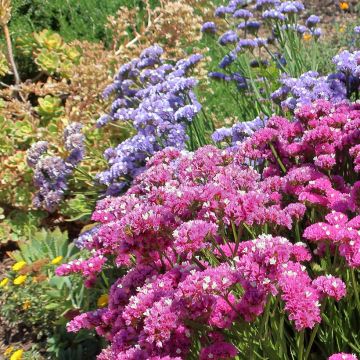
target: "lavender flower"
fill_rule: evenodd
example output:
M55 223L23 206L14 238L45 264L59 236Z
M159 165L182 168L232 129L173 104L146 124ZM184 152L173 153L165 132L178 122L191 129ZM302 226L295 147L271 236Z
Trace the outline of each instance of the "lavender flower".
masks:
M220 72L209 72L208 76L213 79L218 80L230 81L231 80L230 76L227 75Z
M214 142L219 143L226 141L230 145L230 149L233 149L246 139L246 138L250 136L256 131L265 126L268 119L266 116L263 120L259 117L258 117L253 120L234 124L230 129L225 127L218 129L212 134L212 138Z
M253 17L253 14L249 11L245 9L239 9L241 10L237 10L233 13L233 17L236 18L241 18L247 20L252 17Z
M358 34L360 34L360 26L356 26L355 28L354 26L354 32Z
M175 65L165 64L161 58L162 50L158 46L146 50L140 55L140 59L150 65L145 68L139 69L139 59L135 59L121 68L115 79L117 86L115 91L116 97L107 116L102 116L98 121L98 126L102 126L111 121L126 121L132 124L137 134L118 145L105 151L104 156L110 168L98 174L97 178L100 183L107 185L109 194L116 195L136 176L143 171L147 159L165 147L172 146L180 149L184 148L187 139L186 128L200 110L201 106L194 95L193 90L197 83L196 79L187 76L186 72L201 59L201 55L193 55L186 59L179 60ZM146 58L151 58L152 62L147 62ZM137 83L136 88L131 84Z
M296 31L301 35L302 35L308 32L309 30L306 26L302 25L299 25L299 23L296 27Z
M219 38L219 44L223 46L228 45L226 44L234 43L238 40L238 36L237 35L234 31L230 30L226 32Z
M316 26L320 21L320 20L319 16L313 15L311 15L311 17L310 15L306 21L306 26L310 28Z
M337 70L342 72L347 75L351 75L358 76L360 73L360 64L359 66L360 58L360 51L356 51L352 53L346 50L344 51L343 51L333 58L333 61L336 66Z
M219 66L222 70L223 69L227 67L233 63L236 59L236 54L235 54L232 52L230 52L230 53L224 56L224 57L219 64Z
M280 4L280 0L256 0L255 9L258 10L262 10L267 7L276 6Z
M64 143L65 147L70 153L66 161L68 163L75 166L84 158L85 149L84 145L85 137L81 132L82 128L82 124L75 122L65 128L64 133Z
M322 30L321 28L317 28L312 31L312 35L316 38L319 38L322 34Z
M271 19L283 21L285 20L285 15L279 11L274 9L270 9L272 10L267 10L262 13L262 18L265 19Z
M221 7L216 8L214 15L217 17L225 17L225 15L231 13L231 9L227 7L223 6L219 6Z
M346 98L346 89L344 83L338 79L330 76L326 77L325 76L321 77L317 72L310 71L301 75L299 78L293 78L283 75L281 82L283 86L275 92L271 94L271 99L278 104L280 103L283 108L294 110L299 106L309 104L318 99L330 100L334 102L340 102Z
M285 1L276 7L276 10L282 13L287 14L293 14L298 13L305 10L303 9L305 9L303 4L299 1Z
M82 232L75 241L74 240L76 246L81 249L84 248L91 248L91 246L94 246L94 238L98 232L100 228L100 225L95 225L90 229Z
M212 135L212 140L217 143L219 143L225 140L231 140L232 136L232 128L229 128L224 127L217 129Z
M256 40L252 39L240 39L238 43L237 44L236 51L240 51L244 49L252 49L256 48L258 44Z
M83 158L85 149L84 144L85 136L81 133L82 125L79 123L72 123L64 129L64 141L65 149L69 151L69 155L65 160L57 156L51 156L41 157L42 154L48 150L48 143L44 141L37 142L29 149L27 159L28 165L34 168L34 186L38 189L33 201L35 207L44 209L50 212L54 212L56 210L63 198L66 190L68 189L67 180L74 168Z
M257 21L245 21L243 22L242 22L236 27L240 30L246 30L252 33L256 33L259 29L261 26L261 22Z
M203 24L201 30L204 33L212 33L212 34L216 33L216 26L214 22L207 22Z
M39 161L41 156L47 151L48 147L48 142L44 141L41 141L34 143L28 151L27 154L27 162L30 167L35 167L36 165Z
M67 188L67 178L71 172L69 168L63 159L57 156L49 156L42 159L36 164L34 176L34 183L38 190L33 201L35 207L44 209L50 212L54 212L61 201Z

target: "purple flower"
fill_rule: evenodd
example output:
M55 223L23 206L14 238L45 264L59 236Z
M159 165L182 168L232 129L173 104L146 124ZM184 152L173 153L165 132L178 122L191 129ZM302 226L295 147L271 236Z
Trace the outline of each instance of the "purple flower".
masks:
M168 146L183 149L187 140L186 127L200 110L201 106L197 100L193 90L197 84L197 80L186 75L187 71L202 59L202 55L195 54L186 59L181 59L173 65L167 64L160 58L163 51L160 47L155 46L143 51L139 59L135 59L121 68L115 79L116 85L116 97L111 106L109 114L100 118L98 122L99 127L110 121L127 121L133 125L136 134L115 147L106 150L104 156L108 163L108 169L97 175L98 181L108 187L108 194L116 195L116 191L122 191L132 180L144 170L146 160L161 149ZM146 69L142 69L144 61L149 65ZM151 60L148 64L147 59Z
M244 49L253 49L257 47L258 45L257 41L252 39L240 39L238 43L237 44L236 51L240 51Z
M344 83L338 79L333 77L320 77L318 73L310 71L301 75L299 78L292 78L285 75L282 77L281 82L284 85L279 89L271 94L271 99L276 103L281 103L282 107L292 110L301 105L310 104L314 101L320 99L330 100L334 102L340 102L346 98L346 89Z
M192 120L200 110L199 108L193 105L187 105L183 107L178 109L175 113L174 116L176 121L180 121L184 119L185 119L188 121L192 121Z
M201 31L205 33L212 33L212 34L216 33L216 26L214 22L207 22L202 25Z
M225 15L231 13L231 9L227 7L223 6L219 6L221 7L216 8L214 15L217 17L225 17Z
M85 137L81 132L82 128L82 124L75 122L73 122L65 128L64 133L64 142L65 148L71 153L65 161L73 166L77 165L84 157L85 149L84 145Z
M245 21L243 22L242 22L236 27L240 30L245 30L245 29L249 31L250 32L257 32L259 29L261 25L261 22L255 21Z
M250 11L243 9L239 9L241 10L237 10L233 13L233 17L236 18L241 18L247 20L252 17L253 17L253 15Z
M355 75L359 74L360 70L360 64L359 66L360 58L360 51L356 51L352 53L347 50L344 50L333 58L333 61L336 66L337 70L342 72L348 75L353 74L351 75Z
M321 28L317 28L313 30L312 33L314 37L319 38L322 34L322 30Z
M212 134L212 140L215 142L219 143L225 140L226 139L231 139L232 135L232 128L227 128L223 127L218 129Z
M315 26L316 25L320 22L320 18L319 17L315 15L311 15L311 17L310 15L306 21L306 26L310 28Z
M226 32L218 39L220 45L224 46L228 44L237 42L238 38L238 36L234 31L230 30Z
M356 26L355 28L354 26L354 32L358 34L360 34L360 26Z
M305 26L301 25L297 25L296 27L296 31L300 34L302 35L309 31L309 29Z
M230 53L224 56L224 57L219 64L219 67L223 69L227 67L233 63L236 59L236 55L232 52L230 52Z
M229 76L223 73L219 72L210 72L208 75L209 77L217 80L222 80L229 81L232 79Z
M39 161L42 155L47 151L48 147L48 142L44 141L41 141L34 143L31 147L27 152L27 162L30 167L35 167L36 165Z
M154 45L150 47L142 51L142 52L140 55L140 59L149 58L159 59L160 57L163 53L164 52L162 48L158 45Z
M48 150L48 143L44 141L36 143L29 149L27 159L29 166L34 167L34 184L37 189L33 202L35 207L44 209L50 212L54 212L57 208L62 200L66 190L68 189L67 181L72 172L74 167L82 160L85 152L84 143L85 137L81 132L82 124L74 122L67 126L64 131L64 141L65 149L69 151L69 155L65 160L57 156L48 156L42 157L42 154Z
M262 118L258 117L253 120L234 124L231 128L226 128L224 127L216 130L212 135L213 141L219 143L223 141L227 141L231 146L233 148L238 145L242 142L248 137L254 134L254 132L262 128L267 124L268 118L260 119Z
M284 21L285 19L285 15L280 12L280 11L273 9L269 10L267 10L262 13L262 18L265 19L272 19Z
M276 6L280 4L280 0L256 0L255 9L258 10L263 10L265 7Z
M299 1L285 1L276 7L276 10L282 13L289 14L294 13L298 13L305 10L303 9L305 9L303 4Z

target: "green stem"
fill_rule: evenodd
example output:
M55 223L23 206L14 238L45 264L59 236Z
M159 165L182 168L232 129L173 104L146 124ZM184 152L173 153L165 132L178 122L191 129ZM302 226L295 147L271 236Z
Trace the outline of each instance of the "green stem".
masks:
M282 173L286 173L286 169L280 158L277 153L272 143L269 143L270 148L281 169L284 172Z
M296 360L303 360L304 344L304 330L303 330L299 333L298 338L298 342L297 340L298 346L298 359Z
M319 328L319 324L317 324L312 331L309 342L307 348L304 358L304 360L307 360L310 354L311 349L315 338Z
M357 282L354 270L352 267L351 272L351 276L353 285L354 295L355 293L356 304L359 311L360 309L360 303L358 289Z

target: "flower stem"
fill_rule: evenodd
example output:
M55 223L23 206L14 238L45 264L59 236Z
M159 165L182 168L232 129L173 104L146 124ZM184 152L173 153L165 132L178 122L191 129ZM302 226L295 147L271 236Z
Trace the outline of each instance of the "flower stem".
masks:
M280 167L284 174L285 172L286 174L286 169L280 158L277 153L272 143L269 143L269 145L274 156L278 163Z
M298 346L298 360L303 360L304 344L304 330L303 330L299 333L298 338L298 342L297 340Z
M309 342L307 348L304 358L304 360L308 360L307 359L310 354L311 349L315 338L319 328L319 324L317 324L312 331L311 334Z

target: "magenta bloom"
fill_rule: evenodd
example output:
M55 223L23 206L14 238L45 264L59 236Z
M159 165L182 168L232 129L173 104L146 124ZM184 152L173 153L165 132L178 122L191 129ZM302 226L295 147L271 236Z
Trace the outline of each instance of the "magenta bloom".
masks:
M338 353L339 354L334 354L330 356L328 360L358 360L358 359L354 354Z

